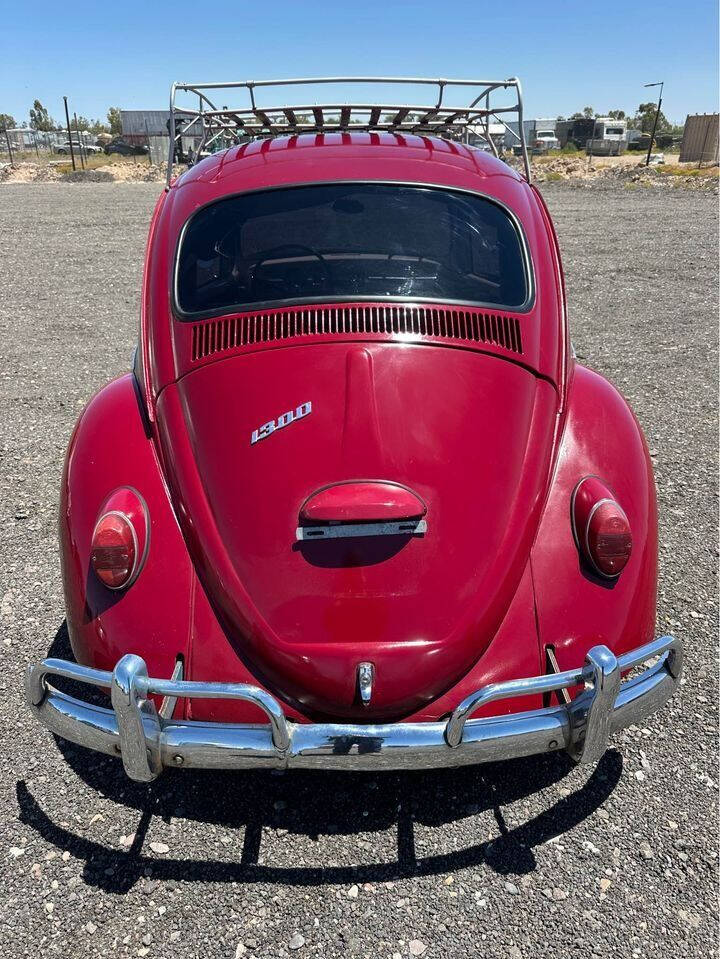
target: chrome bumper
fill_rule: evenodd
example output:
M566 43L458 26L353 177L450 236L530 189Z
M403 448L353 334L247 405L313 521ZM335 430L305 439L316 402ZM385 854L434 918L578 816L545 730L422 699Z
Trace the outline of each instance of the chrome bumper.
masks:
M267 692L251 685L192 682L149 678L144 660L132 654L122 657L112 673L83 667L67 661L50 658L28 669L27 698L36 718L54 733L70 741L107 754L121 756L127 774L136 781L151 781L167 766L190 768L305 768L359 770L404 769L467 765L565 749L578 762L595 762L604 754L610 733L642 720L666 702L677 686L682 671L682 646L676 638L663 637L618 658L604 645L591 648L583 666L570 671L489 685L463 700L446 721L385 724L300 724L287 721L279 702ZM177 697L243 699L261 708L268 716L268 725L242 725L168 719ZM470 719L479 707L504 698L554 692L581 684L585 688L568 704L499 717ZM110 689L111 709L87 703L59 691L47 681L54 675ZM621 674L659 656L659 660L634 677L621 682ZM158 711L149 697L152 693L166 698Z

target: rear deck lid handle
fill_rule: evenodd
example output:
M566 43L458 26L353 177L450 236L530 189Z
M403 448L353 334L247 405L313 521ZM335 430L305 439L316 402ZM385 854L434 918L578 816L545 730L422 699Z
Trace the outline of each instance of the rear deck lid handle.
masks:
M302 505L299 516L301 522L314 524L337 523L391 522L424 517L428 510L424 501L408 487L390 481L364 480L343 482L323 487L311 494Z

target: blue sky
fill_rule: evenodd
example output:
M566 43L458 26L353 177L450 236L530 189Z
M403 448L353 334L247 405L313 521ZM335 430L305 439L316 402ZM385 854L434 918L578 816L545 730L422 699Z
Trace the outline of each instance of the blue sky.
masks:
M641 100L652 98L656 91L642 89L645 82L665 80L664 111L671 120L682 121L686 114L718 110L718 16L716 0L687 0L667 6L654 0L567 2L452 0L401 2L390 0L321 0L191 3L181 0L108 3L8 2L0 32L0 110L23 120L37 97L60 119L63 93L79 115L104 118L108 107L165 109L171 81L235 80L345 74L411 75L495 79L517 74L524 84L527 117L565 115L590 104L598 113L617 108L632 112Z

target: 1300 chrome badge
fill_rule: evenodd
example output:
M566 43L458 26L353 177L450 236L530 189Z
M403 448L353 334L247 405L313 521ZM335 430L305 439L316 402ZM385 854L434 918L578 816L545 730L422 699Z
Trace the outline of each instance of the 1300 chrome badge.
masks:
M271 420L252 432L250 441L252 445L263 439L268 437L277 430L281 429L306 416L312 412L312 403L309 401L300 405L295 409L284 413L275 420Z

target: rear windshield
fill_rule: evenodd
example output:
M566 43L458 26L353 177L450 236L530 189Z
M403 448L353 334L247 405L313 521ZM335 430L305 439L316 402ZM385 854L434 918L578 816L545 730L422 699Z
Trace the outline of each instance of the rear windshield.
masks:
M357 183L296 187L234 196L206 206L190 219L182 239L177 263L176 298L180 312L193 315L234 311L277 302L316 302L326 300L400 298L450 300L518 308L529 298L525 259L517 229L506 212L496 204L477 195L413 186Z

